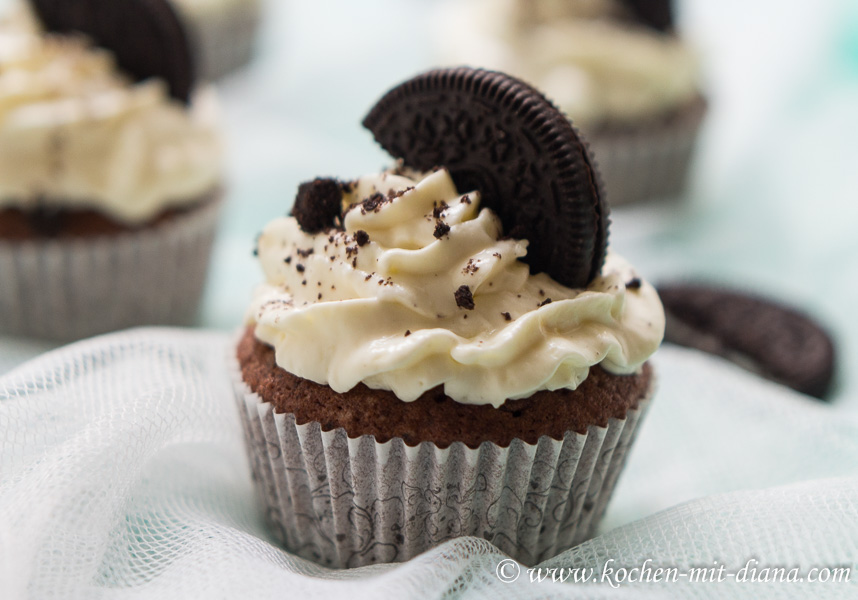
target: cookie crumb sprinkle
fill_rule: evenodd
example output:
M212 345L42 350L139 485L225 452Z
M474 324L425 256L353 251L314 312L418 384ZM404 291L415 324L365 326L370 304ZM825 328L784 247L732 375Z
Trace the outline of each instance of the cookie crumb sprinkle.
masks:
M446 223L440 220L436 222L436 226L433 234L435 238L439 239L446 235L450 232L450 226Z
M504 317L505 321L511 321L512 319L511 314L508 312L503 312L500 314Z
M478 271L480 267L476 263L473 258L469 258L467 265L462 269L463 274L468 274L473 275Z
M369 242L369 236L367 232L363 230L357 230L354 235L355 241L357 245L361 247L365 245Z
M636 277L625 284L626 289L633 290L637 290L641 288L642 283L640 278Z
M475 305L472 293L468 285L462 285L455 291L454 295L457 306L469 310L474 310Z

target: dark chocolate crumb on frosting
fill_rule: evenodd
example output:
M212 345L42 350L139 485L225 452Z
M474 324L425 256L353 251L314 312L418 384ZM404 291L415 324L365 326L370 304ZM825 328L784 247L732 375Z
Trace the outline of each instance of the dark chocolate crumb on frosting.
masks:
M436 226L433 233L434 237L439 239L443 237L444 235L448 234L451 228L448 224L440 220L436 222Z
M461 285L455 292L454 294L457 306L469 310L474 310L475 306L473 296L469 286L465 285Z
M299 186L297 195L291 213L297 220L302 229L308 233L316 233L337 226L341 214L343 193L341 184L337 180L329 178L318 178L312 181L303 183Z
M631 290L637 290L641 288L642 283L640 278L635 277L625 284L625 288Z
M356 242L359 247L366 245L369 241L369 236L367 232L363 230L359 230L355 232L354 237Z

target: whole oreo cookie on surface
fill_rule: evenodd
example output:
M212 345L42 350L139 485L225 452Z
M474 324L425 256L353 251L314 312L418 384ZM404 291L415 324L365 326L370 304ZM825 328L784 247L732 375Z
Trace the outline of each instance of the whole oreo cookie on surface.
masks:
M393 88L371 110L363 122L383 148L410 167L425 171L439 165L448 168L459 191L479 190L484 204L500 215L505 235L530 241L525 260L534 272L544 272L568 287L583 288L600 273L606 253L608 212L600 179L586 145L567 118L539 92L522 81L498 72L461 67L431 70Z
M726 358L759 374L806 394L823 399L828 392L833 378L835 359L834 345L822 327L807 316L794 309L762 297L702 284L672 284L656 286L666 313L665 341L694 348Z
M635 15L640 21L657 30L664 32L671 30L674 25L672 0L622 0L633 11Z
M188 103L195 83L194 64L187 35L177 15L167 0L29 0L46 31L63 34L77 32L85 34L96 44L112 52L120 68L138 81L154 77L161 78L167 82L171 96L183 102Z

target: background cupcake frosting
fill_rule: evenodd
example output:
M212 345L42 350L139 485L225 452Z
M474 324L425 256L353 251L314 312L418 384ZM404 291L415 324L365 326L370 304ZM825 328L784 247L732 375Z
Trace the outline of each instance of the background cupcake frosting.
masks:
M219 183L222 153L217 104L211 89L198 94L189 108L169 97L164 82L152 80L134 84L119 72L109 52L92 47L82 38L44 35L21 18L7 21L0 26L0 152L0 207L34 208L37 203L48 208L95 209L126 225L138 225L148 222L167 209L192 204Z
M540 89L586 131L600 125L633 125L664 116L693 100L699 92L699 66L694 50L678 36L658 31L635 19L628 5L617 0L559 2L551 0L466 0L462 2L446 2L439 16L436 41L440 58L450 64L468 64L493 68L516 75Z

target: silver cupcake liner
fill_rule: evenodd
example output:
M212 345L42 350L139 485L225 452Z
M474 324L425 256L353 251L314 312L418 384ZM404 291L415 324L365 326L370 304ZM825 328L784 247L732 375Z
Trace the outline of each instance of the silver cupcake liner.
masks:
M245 65L253 56L256 34L261 16L261 0L241 0L228 3L207 3L185 3L179 0L176 5L187 26L194 51L200 77L205 80L215 80Z
M291 552L324 565L341 568L407 560L447 540L462 536L481 536L523 564L533 565L592 537L614 487L641 418L649 404L652 388L637 409L630 410L624 419L611 419L606 427L591 426L585 435L569 431L561 442L544 436L534 445L515 439L507 448L486 441L476 450L458 442L442 450L430 441L411 447L398 438L380 444L370 435L350 439L342 428L324 432L318 422L298 425L293 414L278 414L243 382L235 364L233 380L254 482L275 536Z
M615 132L583 131L605 185L607 200L613 206L627 204L634 201L675 198L681 195L686 185L696 139L706 111L705 102L700 98L697 103L684 111L671 122L661 126L649 126L636 130Z
M139 325L186 325L193 321L202 295L220 208L220 192L203 199L199 207L171 218L160 225L110 236L73 239L0 241L0 334L68 341Z

